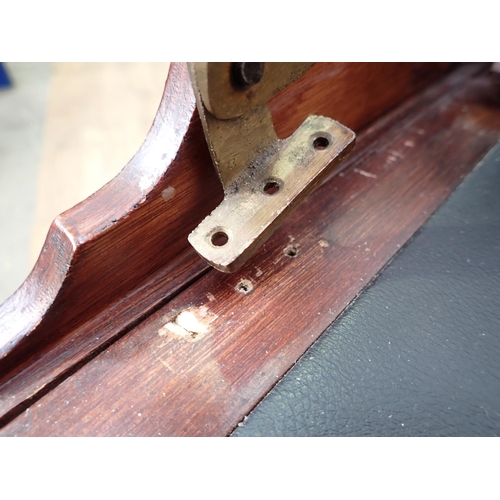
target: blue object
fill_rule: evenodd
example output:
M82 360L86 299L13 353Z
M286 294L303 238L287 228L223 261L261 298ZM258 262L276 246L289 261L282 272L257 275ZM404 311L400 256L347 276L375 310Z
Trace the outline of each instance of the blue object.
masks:
M11 86L11 81L2 62L1 64L0 62L0 88L5 87L7 87Z

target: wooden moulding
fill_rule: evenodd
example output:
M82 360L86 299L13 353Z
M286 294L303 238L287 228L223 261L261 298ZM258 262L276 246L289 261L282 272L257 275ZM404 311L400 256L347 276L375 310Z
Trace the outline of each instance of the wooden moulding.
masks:
M4 303L1 309L1 351L2 367L26 336L43 338L47 342L82 324L112 302L126 294L185 248L182 235L190 224L188 207L204 207L208 202L214 204L207 191L216 198L220 191L211 172L201 168L197 177L188 178L188 163L199 164L209 160L193 124L194 101L187 82L187 74L183 66L175 66L170 73L165 94L151 130L141 149L117 177L88 199L56 218L51 228L39 259L28 279L15 294ZM170 187L169 181L185 186L181 192L161 193ZM173 181L171 171L180 160L184 166ZM161 226L168 219L167 228Z
M499 113L480 101L492 95L486 80L472 78L479 67L465 67L364 132L346 175L329 180L238 274L228 276L212 271L188 286L208 269L187 245L186 236L223 196L207 152L185 66L177 63L171 69L158 115L144 146L120 175L95 195L55 220L39 261L24 286L0 308L3 348L0 410L4 425L42 396L41 400L3 429L5 434L52 434L226 435L376 274L499 137ZM318 65L271 104L278 135L285 136L310 113L332 116L357 131L446 69L438 64L420 80L414 65L333 65ZM208 330L189 338L177 338L167 326L179 312L192 309ZM362 113L358 104L360 95L367 96ZM391 92L384 91L388 76L392 76Z

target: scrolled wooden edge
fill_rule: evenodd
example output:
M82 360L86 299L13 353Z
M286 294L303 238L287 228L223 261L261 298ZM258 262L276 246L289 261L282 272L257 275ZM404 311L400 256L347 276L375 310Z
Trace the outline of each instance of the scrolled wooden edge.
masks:
M206 165L210 160L206 146L196 138L203 138L187 68L184 63L172 63L170 68L162 99L151 129L139 151L116 177L87 199L56 218L51 226L41 253L31 273L18 290L0 306L0 376L4 374L34 351L62 337L121 296L129 293L156 270L165 265L188 246L186 235L200 222L186 217L186 212L194 213L209 210L212 201L206 192L217 193L217 189L206 189L217 182L212 172Z

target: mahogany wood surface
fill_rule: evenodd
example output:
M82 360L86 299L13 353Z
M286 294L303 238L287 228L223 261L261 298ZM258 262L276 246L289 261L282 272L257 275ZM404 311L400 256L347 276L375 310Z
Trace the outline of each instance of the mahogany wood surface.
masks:
M0 307L0 423L6 423L76 370L117 338L124 334L208 269L187 244L187 234L221 201L222 191L212 166L195 107L195 101L185 64L172 64L160 108L150 133L138 153L117 177L92 196L55 219L35 269L19 290ZM299 80L271 103L275 125L280 136L288 135L307 114L324 114L338 119L358 130L447 70L448 64L339 64L317 64L306 77ZM387 80L392 84L387 91Z
M34 265L40 253L50 226L55 217L74 206L95 192L116 176L138 150L147 135L157 111L168 73L169 63L129 63L125 62L93 63L58 62L51 65L43 139L37 171L35 208L30 249L30 267Z
M26 356L34 353L38 357L41 349L80 327L112 304L140 287L158 270L168 264L187 247L184 236L199 223L198 210L204 211L216 205L223 193L212 170L198 167L210 161L194 112L195 106L186 67L177 64L169 74L166 91L150 134L137 154L118 176L96 193L59 217L54 221L39 259L28 279L0 308L0 369L3 376L18 363L30 363Z
M80 367L3 428L2 435L228 435L318 337L377 274L465 176L500 138L500 113L498 88L492 86L491 79L475 65L458 69L446 79L413 98L371 126L358 139L358 145L344 172L325 183L237 274L226 275L210 270L117 340ZM6 377L2 386L2 402L15 398L20 382L35 376L27 365L14 384ZM199 317L189 336L172 329L183 311ZM15 405L11 408L7 421L15 416ZM17 410L28 403L17 402Z

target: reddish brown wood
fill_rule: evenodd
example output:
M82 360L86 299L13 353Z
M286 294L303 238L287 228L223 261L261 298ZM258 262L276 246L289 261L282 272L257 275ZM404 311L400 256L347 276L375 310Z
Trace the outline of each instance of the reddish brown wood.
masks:
M465 68L421 96L412 100L372 127L358 141L358 149L345 173L325 183L284 225L247 265L232 276L210 271L37 402L3 429L3 435L227 435L402 246L500 137L500 117L498 89L492 88L488 75L469 78L475 71ZM182 339L164 328L182 311L194 308L204 308L208 333ZM253 290L246 295L237 289L242 278L252 283ZM291 244L296 248L295 258L286 254Z
M41 255L28 280L0 309L0 423L7 422L117 338L171 298L208 268L188 247L186 236L221 199L222 192L213 169L195 109L194 98L185 66L173 63L158 114L144 145L119 176L86 201L57 218L51 228ZM432 64L401 64L318 64L309 75L297 82L272 102L273 118L280 135L286 135L309 113L321 113L341 119L357 130L444 71L448 65ZM169 198L171 185L176 190L174 198ZM362 106L357 105L361 94L365 101Z
M198 223L204 211L216 206L223 193L211 168L203 168L211 162L199 129L199 120L194 116L195 104L186 67L182 65L174 65L171 69L159 111L147 139L137 154L118 176L91 197L60 216L54 221L39 259L32 273L18 291L3 304L0 310L0 369L2 374L26 357L81 326L118 299L125 297L186 248L185 237ZM162 191L170 186L176 187L175 197L164 201Z
M271 108L277 133L281 137L286 137L293 133L309 114L314 114L328 116L357 131L386 112L397 104L437 78L450 68L450 63L385 63L381 65L376 63L318 63L299 81L285 90L271 101ZM295 85L300 85L300 95Z

